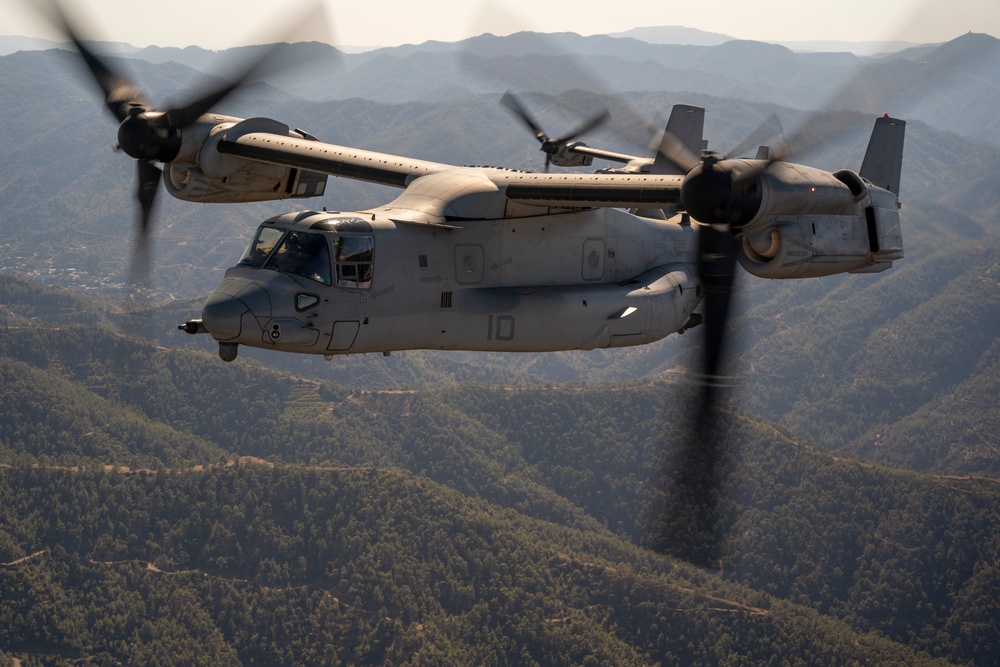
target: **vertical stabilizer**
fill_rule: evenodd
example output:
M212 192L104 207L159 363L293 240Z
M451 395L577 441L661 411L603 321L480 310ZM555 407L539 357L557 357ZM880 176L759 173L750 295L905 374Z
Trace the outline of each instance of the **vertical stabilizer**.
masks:
M866 154L859 174L876 186L886 189L899 196L905 129L905 121L893 118L887 115L877 119L871 136Z
M705 109L690 105L678 104L673 106L666 128L666 132L656 156L650 173L657 174L675 174L680 175L685 173L665 156L671 153L670 134L680 141L684 146L696 156L700 155L703 144L702 140L703 134Z

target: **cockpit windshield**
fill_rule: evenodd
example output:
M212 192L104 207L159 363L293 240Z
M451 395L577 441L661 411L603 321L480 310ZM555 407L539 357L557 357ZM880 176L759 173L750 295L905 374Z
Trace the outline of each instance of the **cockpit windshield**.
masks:
M242 266L251 266L258 267L262 266L286 230L270 227L259 227L257 233L244 252L238 264Z
M265 267L278 271L287 272L331 285L330 254L326 238L323 234L306 232L290 231L284 238L266 262Z
M374 239L372 235L346 234L331 235L329 245L326 233L293 231L265 225L260 227L245 251L238 264L244 266L263 268L290 273L331 285L335 276L336 287L370 289L372 281ZM334 250L331 264L330 244Z

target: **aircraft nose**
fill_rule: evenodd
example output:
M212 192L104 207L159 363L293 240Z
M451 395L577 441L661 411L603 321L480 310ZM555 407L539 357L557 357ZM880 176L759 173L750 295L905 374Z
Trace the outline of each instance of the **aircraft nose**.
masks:
M265 320L271 317L271 308L270 299L264 286L252 281L234 278L226 278L207 299L202 309L202 319L205 327L217 341L232 341L245 336L258 340L262 334L257 318Z
M249 313L249 308L240 300L230 295L220 293L216 291L210 295L203 306L202 319L206 329L210 332L215 339L225 341L237 338L241 335L243 314Z

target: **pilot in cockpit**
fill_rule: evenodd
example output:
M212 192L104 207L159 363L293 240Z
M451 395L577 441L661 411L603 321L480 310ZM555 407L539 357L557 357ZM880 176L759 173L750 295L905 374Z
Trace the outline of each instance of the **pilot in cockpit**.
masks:
M271 263L275 268L308 278L329 284L331 278L328 252L325 237L320 234L297 232L290 232L281 245Z

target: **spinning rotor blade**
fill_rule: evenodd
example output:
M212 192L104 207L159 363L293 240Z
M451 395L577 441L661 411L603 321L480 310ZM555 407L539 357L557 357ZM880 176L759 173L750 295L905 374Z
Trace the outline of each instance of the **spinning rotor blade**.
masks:
M720 410L725 389L732 384L731 379L720 374L725 367L726 344L725 334L731 306L737 251L737 240L729 231L706 225L698 231L698 272L702 283L704 316L702 351L689 431L678 444L673 460L666 463L659 482L663 497L645 546L705 568L715 567L719 559L723 532L720 502L722 498L719 468L720 432L724 419Z
M119 122L125 119L132 109L147 110L150 105L140 89L120 73L112 69L106 62L87 47L76 29L72 25L59 3L54 0L44 0L34 6L52 25L66 36L76 47L89 71L104 94L106 105Z
M657 150L657 162L661 159L666 161L678 168L680 173L687 174L697 166L700 162L700 158L689 149L679 137L668 131L665 131L663 137Z
M143 276L148 276L149 255L148 241L153 225L153 214L159 183L163 172L155 162L171 162L180 151L182 131L196 123L216 105L263 70L265 65L272 64L277 51L309 22L315 23L315 14L323 8L317 3L306 6L303 15L295 14L279 40L265 48L227 82L184 103L159 113L148 101L144 93L125 76L113 68L107 59L99 56L86 46L78 29L74 27L57 0L43 0L39 8L43 15L74 44L105 98L105 103L119 122L118 137L119 147L137 162L137 184L136 197L140 209L136 245L132 261L143 264ZM129 272L134 281L138 274L134 265Z
M545 171L548 172L552 160L552 156L557 154L570 142L580 136L590 132L607 122L611 116L608 110L604 109L572 131L556 139L550 139L536 120L513 93L507 90L501 98L500 104L512 112L534 135L541 144L540 150L546 154Z
M699 233L698 244L698 271L702 282L704 310L704 351L702 367L702 380L705 387L712 388L723 386L719 372L723 364L725 330L729 314L737 256L737 245L735 237L727 230L720 230L711 226L704 226Z
M678 444L673 460L666 462L660 479L662 495L646 541L648 547L706 568L714 568L718 564L724 532L719 464L721 433L725 423L724 397L733 380L723 374L726 364L728 322L731 309L738 252L737 232L741 221L747 214L740 205L739 190L750 186L777 158L760 161L747 168L741 163L740 170L719 164L720 160L710 153L700 161L675 138L662 143L661 155L687 172L682 190L682 203L690 215L703 224L698 227L697 271L702 288L703 336L690 426ZM770 119L736 148L741 151L754 144L765 130L773 137L776 119Z
M544 143L547 138L545 133L532 115L527 110L513 93L506 91L500 100L500 104L504 106L514 114L535 136L539 142Z
M137 160L137 180L138 184L136 196L140 205L139 218L139 228L129 266L129 281L133 286L140 285L145 288L149 288L150 268L149 236L158 190L159 182L162 176L162 170L151 161Z
M566 135L551 141L556 144L562 144L567 143L579 136L589 133L606 122L610 117L610 112L605 109Z
M285 30L278 40L261 49L259 53L245 65L227 77L230 81L178 107L169 110L151 122L153 126L159 128L182 129L195 123L202 116L235 91L265 72L274 73L283 67L276 57L285 46L287 41L292 40L305 22L314 20L313 14L308 13L302 17L293 20L291 28Z
M758 127L727 153L728 157L736 158L764 143L782 135L783 131L779 118L776 114L772 114ZM776 148L772 146L770 152L772 155L776 153Z
M138 182L137 199L140 205L139 236L144 239L148 234L152 223L152 214L158 191L158 187L163 171L151 161L137 160L137 177Z
M759 209L761 194L760 180L777 163L786 161L817 145L814 123L808 122L777 147L769 149L763 159L735 159L755 146L783 135L777 116L771 116L724 158L707 153L685 176L681 192L682 206L699 223L697 271L703 292L703 338L696 399L691 411L691 425L673 460L662 472L662 503L647 540L650 547L704 567L718 567L724 533L724 499L719 461L728 414L724 407L727 390L735 382L725 375L727 352L727 328L730 315L739 245L737 238L741 228L751 220ZM671 149L669 142L664 157L681 167L690 157Z

